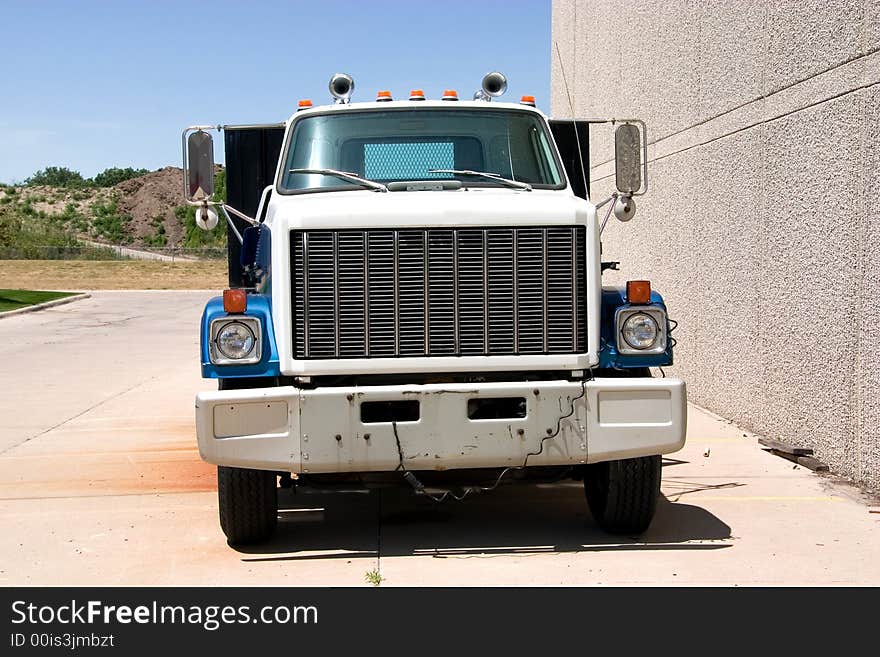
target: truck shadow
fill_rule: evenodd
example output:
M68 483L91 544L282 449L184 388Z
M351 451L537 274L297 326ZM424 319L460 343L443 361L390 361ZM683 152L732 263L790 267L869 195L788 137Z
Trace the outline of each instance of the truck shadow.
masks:
M278 531L271 541L260 545L235 547L245 561L265 561L427 555L437 558L486 555L663 550L716 550L731 547L731 528L716 516L701 507L661 497L652 527L642 536L612 536L599 529L588 510L580 481L551 484L510 486L460 502L437 503L414 495L407 489L386 489L362 493L281 491Z

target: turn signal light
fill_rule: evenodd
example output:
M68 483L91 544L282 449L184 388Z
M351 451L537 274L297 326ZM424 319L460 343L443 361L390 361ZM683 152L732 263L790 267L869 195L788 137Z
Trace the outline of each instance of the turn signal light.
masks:
M415 89L410 92L409 101L422 101L426 100L425 95L423 90L419 89Z
M298 101L298 111L301 110L310 108L314 105L310 99L303 99Z
M446 89L443 94L442 100L447 101L459 101L458 95L456 90Z
M392 96L391 91L387 90L380 90L377 94L376 102L386 102L392 100Z
M245 290L239 289L227 289L223 291L223 300L224 310L228 313L244 313L247 308L247 296Z
M535 108L536 104L535 97L530 95L522 95L520 103L522 104L529 105Z
M626 292L626 299L629 304L646 304L650 303L651 295L651 285L650 281L643 280L627 281Z

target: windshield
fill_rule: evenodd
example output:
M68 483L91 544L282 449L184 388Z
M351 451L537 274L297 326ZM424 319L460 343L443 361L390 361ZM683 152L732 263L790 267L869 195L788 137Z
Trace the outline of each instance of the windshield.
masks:
M465 171L487 173L525 183L537 188L561 188L564 182L543 122L534 114L527 111L466 109L453 110L425 108L416 110L402 109L337 111L298 119L285 156L280 187L282 193L364 188L356 182L320 173L291 172L291 169L323 169L340 171L380 183L433 180L460 180L466 187L499 187L507 185L488 176L467 175Z

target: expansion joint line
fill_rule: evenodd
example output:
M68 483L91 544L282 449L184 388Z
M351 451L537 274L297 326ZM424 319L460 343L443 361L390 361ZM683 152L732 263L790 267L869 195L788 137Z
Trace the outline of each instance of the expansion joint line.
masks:
M132 386L101 400L89 407L34 435L27 438L0 451L1 456L16 448L55 430L99 407L106 403L115 399L133 390L158 378L161 375L155 375Z

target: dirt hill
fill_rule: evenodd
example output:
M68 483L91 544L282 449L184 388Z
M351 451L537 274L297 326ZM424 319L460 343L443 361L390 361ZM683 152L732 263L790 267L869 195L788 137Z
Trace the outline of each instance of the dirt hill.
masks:
M117 193L119 213L130 217L127 232L134 244L148 245L156 241L156 235L165 234L166 246L180 246L185 235L185 229L182 219L175 214L175 209L182 204L182 169L170 166L151 173L119 183L112 189Z
M150 248L194 246L185 244L187 221L191 221L182 197L182 169L170 166L122 182L110 188L85 187L68 189L48 186L24 186L0 188L0 204L5 204L7 210L16 210L29 217L29 222L37 222L43 219L85 238L108 243ZM210 237L205 233L203 242L214 242L213 232Z

